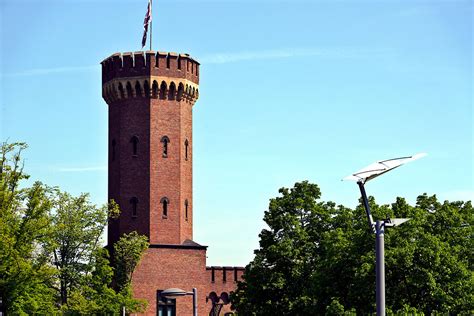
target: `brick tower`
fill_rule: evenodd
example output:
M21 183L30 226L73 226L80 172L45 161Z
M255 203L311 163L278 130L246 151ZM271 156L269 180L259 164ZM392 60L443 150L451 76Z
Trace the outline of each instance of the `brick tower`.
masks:
M192 240L192 225L193 219L192 204L192 107L198 97L199 64L188 55L171 53L140 52L136 53L115 54L102 62L103 97L109 105L109 166L108 191L109 199L113 199L120 205L122 212L120 218L109 223L108 241L111 246L123 233L135 231L147 236L151 244L181 244L187 240Z
M186 54L166 53L149 51L143 52L115 54L102 61L102 96L109 106L109 131L108 196L119 204L122 211L118 219L109 219L108 234L108 244L110 248L125 233L135 231L149 238L150 245L133 274L132 287L134 296L148 300L146 315L190 315L192 311L192 298L188 296L169 301L159 295L162 290L173 287L189 290L197 287L199 315L216 314L216 310L230 312L229 296L243 272L243 267L206 267L206 247L193 242L192 161L192 108L199 95L199 63Z

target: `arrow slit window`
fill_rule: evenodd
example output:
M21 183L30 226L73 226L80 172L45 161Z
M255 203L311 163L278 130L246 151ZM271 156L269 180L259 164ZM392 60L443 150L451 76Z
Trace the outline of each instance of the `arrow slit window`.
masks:
M160 201L160 202L162 205L162 216L163 218L167 218L168 213L169 199L167 197L163 197Z
M161 139L162 147L162 156L163 158L167 158L168 156L168 145L170 141L168 137L167 136L163 136Z

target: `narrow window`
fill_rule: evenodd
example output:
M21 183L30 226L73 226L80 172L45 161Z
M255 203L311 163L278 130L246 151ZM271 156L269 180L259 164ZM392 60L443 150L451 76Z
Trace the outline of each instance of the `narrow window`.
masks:
M162 153L162 157L167 158L168 156L168 145L170 141L168 137L167 136L163 136L161 139L162 145L163 143Z
M165 99L166 98L167 86L166 82L164 81L163 80L160 86L159 98L161 99Z
M215 268L213 267L211 267L211 282L214 283L215 281Z
M162 205L163 218L167 218L168 212L168 208L169 202L168 198L164 197L160 200L160 202Z
M220 296L220 298L223 304L226 305L230 303L229 294L226 292L222 292Z
M146 97L150 97L150 88L149 84L147 80L145 80L144 83L144 96Z
M185 220L188 221L188 201L186 198L185 203Z
M132 217L137 217L137 209L138 199L136 197L132 197L130 200L131 205L132 209Z
M157 81L155 80L154 79L152 86L152 96L153 98L157 98L159 94L159 90Z
M167 63L167 67L169 70L170 66L170 56L168 55L166 59Z
M226 283L226 267L223 267L223 282Z
M181 69L181 58L179 55L177 60L178 68L180 71Z
M176 299L164 297L162 296L161 295L162 290L158 290L157 293L157 305L158 315L161 316L176 316Z
M171 82L170 85L169 89L168 98L169 100L173 100L175 99L176 91L176 86L174 82Z
M119 83L118 89L119 89L120 98L123 99L125 98L125 94L124 89L122 83Z
M188 149L189 143L187 139L186 139L184 144L185 146L185 159L187 162L188 158Z
M142 91L141 86L139 82L140 81L136 81L135 88L135 93L136 97L141 97L142 95Z
M111 155L111 160L113 161L115 160L116 152L116 143L115 139L113 139L111 145L112 149L111 147L112 150Z
M133 156L137 156L138 152L138 144L139 140L137 136L133 136L131 139L132 146L133 150Z
M179 83L177 96L177 100L180 101L182 100L183 95L184 91L184 87L183 83Z
M127 98L132 98L133 96L133 90L130 82L127 82L126 87L127 94Z

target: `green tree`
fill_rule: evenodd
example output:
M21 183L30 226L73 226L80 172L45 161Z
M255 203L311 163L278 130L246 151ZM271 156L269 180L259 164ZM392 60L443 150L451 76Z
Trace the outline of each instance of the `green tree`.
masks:
M120 291L127 290L131 282L132 274L142 257L149 244L146 236L139 235L137 232L132 232L128 234L124 234L114 245L114 254L115 276L116 286Z
M146 306L146 301L133 299L130 287L130 277L148 245L147 238L135 232L122 236L116 244L114 253L116 265L115 272L115 282L121 285L116 290L112 287L114 274L114 270L110 264L108 251L101 246L101 237L106 225L108 217L116 217L119 213L118 205L112 201L107 205L98 207L90 202L87 193L74 197L64 192L56 191L55 207L52 216L54 227L51 247L60 282L59 293L63 313L75 315L100 314L117 314L124 306L128 312L143 311ZM127 273L125 278L121 278L124 268Z
M52 237L48 246L51 251L54 264L57 269L60 282L58 288L61 304L67 304L69 293L81 284L81 279L91 271L93 267L93 254L98 248L102 247L101 242L101 237L107 223L108 206L98 207L90 201L88 194L82 194L77 197L71 196L70 194L55 190L54 208L51 215L53 232Z
M79 315L116 315L125 307L127 312L143 312L146 308L147 302L143 300L133 299L132 294L128 286L120 292L116 292L111 286L113 275L113 270L110 264L108 251L104 248L99 248L94 254L92 263L94 267L92 273L88 275L82 280L81 285L72 291L67 305L63 307L64 314Z
M50 190L42 184L36 181L31 188L21 188L21 182L29 177L23 171L23 163L21 159L21 153L27 146L23 143L15 143L11 144L3 143L0 148L0 296L8 312L19 315L24 315L32 313L47 314L52 314L54 309L54 293L50 287L54 282L54 271L49 264L48 258L42 250L42 246L47 242L51 231L49 212L52 206L50 199Z
M320 198L320 191L317 185L306 182L296 183L293 189L280 188L281 196L270 200L269 210L265 212L264 219L269 227L260 233L260 248L255 251L255 258L246 268L243 279L232 297L234 306L240 314L251 315L311 315L351 313L373 313L375 309L375 273L374 236L368 228L364 208L360 205L354 210L329 202L316 201ZM474 288L473 265L473 217L474 211L470 202L438 202L435 196L420 195L415 207L409 205L400 197L391 205L377 205L372 197L368 197L374 218L409 217L410 221L402 226L389 230L385 236L386 257L387 309L402 313L411 310L427 314L440 313L467 313L474 309L472 288Z
M23 171L22 152L27 146L23 143L2 144L0 149L0 296L8 314L16 315L28 315L32 314L49 315L62 314L83 315L107 315L118 314L121 308L125 306L128 312L144 311L145 301L133 299L129 284L129 279L125 279L121 290L117 292L112 288L114 271L110 263L107 250L102 247L101 236L107 221L107 217L116 217L119 212L118 205L112 201L108 206L98 207L90 203L87 193L76 197L36 182L30 187L24 187L24 181L29 177ZM146 238L135 233L124 237L119 241L124 251L131 251L129 257L122 253L122 257L128 259L125 269L130 276L147 245Z
M320 195L320 191L317 185L304 182L297 183L293 189L282 188L279 192L283 195L270 200L269 210L265 212L264 219L269 227L260 233L260 248L255 251L255 258L246 268L244 275L245 282L241 282L233 296L233 303L239 314L250 315L268 315L272 314L281 315L310 315L315 309L319 299L314 296L315 286L311 279L319 256L317 247L322 238L321 234L325 232L329 223L330 215L325 206L316 202Z

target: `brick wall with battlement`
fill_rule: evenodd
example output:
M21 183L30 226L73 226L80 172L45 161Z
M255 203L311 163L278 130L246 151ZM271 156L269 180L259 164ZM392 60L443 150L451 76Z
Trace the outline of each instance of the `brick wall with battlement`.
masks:
M186 54L151 52L115 54L102 62L102 84L103 97L109 105L109 199L114 199L120 206L123 212L119 219L110 221L109 230L109 244L113 244L121 234L135 230L148 236L151 244L180 244L187 240L192 240L193 207L192 202L192 107L198 96L199 64Z
M206 247L193 242L192 158L192 116L193 106L199 96L199 63L187 54L182 54L148 51L131 53L116 53L102 61L102 96L109 106L109 134L108 147L109 159L108 196L119 204L122 211L118 219L109 219L108 238L109 249L125 233L136 231L149 237L150 246L133 274L132 286L135 297L148 299L149 306L144 315L158 315L158 292L171 287L177 287L190 291L194 286L198 291L198 308L201 315L230 313L229 295L235 289L237 280L241 279L244 269L240 267L206 267ZM176 315L192 315L192 301L189 296L176 299Z

